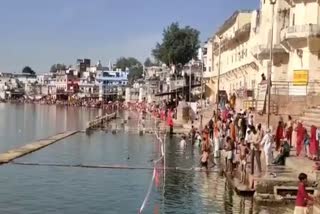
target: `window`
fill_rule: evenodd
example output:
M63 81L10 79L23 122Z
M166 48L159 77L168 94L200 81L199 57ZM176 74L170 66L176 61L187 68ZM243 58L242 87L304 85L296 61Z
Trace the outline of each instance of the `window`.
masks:
M209 72L211 72L211 66L209 66Z

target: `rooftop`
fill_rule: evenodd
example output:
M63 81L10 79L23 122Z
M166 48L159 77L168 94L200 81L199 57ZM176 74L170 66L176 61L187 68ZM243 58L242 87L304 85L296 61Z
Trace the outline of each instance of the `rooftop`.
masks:
M253 12L253 10L238 10L234 12L223 24L218 30L216 33L216 35L220 35L225 32L228 28L234 24L239 14L249 14Z

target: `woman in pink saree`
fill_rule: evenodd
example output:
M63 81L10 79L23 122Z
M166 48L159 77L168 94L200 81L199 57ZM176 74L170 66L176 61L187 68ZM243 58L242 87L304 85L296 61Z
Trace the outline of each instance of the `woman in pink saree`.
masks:
M313 124L311 127L310 145L309 149L310 154L310 158L314 160L316 160L318 152L318 143L316 135L317 133L317 129Z
M297 142L297 121L294 121L293 124L293 128L291 140L292 146L294 148L296 148Z
M296 152L297 156L299 156L302 150L304 143L305 130L301 122L299 122L297 126L297 137Z

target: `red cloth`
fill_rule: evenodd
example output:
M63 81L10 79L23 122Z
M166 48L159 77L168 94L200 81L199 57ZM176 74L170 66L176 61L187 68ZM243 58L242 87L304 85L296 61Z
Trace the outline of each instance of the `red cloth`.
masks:
M300 182L298 186L297 198L296 199L295 205L301 207L306 207L307 205L308 200L312 200L311 201L313 200L312 196L311 198L306 191L304 183Z
M226 121L227 119L228 114L228 110L225 109L222 113L222 117L223 121Z
M303 123L298 123L297 128L297 143L296 148L297 156L299 156L303 147L305 132L305 130L302 124Z
M316 133L317 129L316 127L312 125L311 128L310 144L309 150L310 148L310 154L314 156L318 154L318 141L316 139Z
M167 123L169 126L173 126L173 121L172 117L168 117L167 122Z

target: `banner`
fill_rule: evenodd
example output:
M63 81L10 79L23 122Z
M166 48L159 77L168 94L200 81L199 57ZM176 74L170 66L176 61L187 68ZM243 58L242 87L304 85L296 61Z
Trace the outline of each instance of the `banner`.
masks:
M293 77L293 85L296 86L306 86L308 83L308 70L294 70Z

